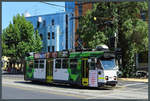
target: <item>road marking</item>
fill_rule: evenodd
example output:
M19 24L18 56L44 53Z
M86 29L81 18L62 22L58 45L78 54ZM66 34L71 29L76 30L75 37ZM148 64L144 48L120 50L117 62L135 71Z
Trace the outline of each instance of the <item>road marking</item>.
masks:
M129 84L123 85L126 87L136 85L146 84L144 83L135 83L133 84Z
M148 86L144 87L133 89L129 89L132 91L140 90L143 89L147 88L148 90Z
M59 95L69 96L73 96L79 98L88 99L92 99L101 98L101 97L105 99L105 98L107 99L108 97L108 99L112 97L112 98L117 99L115 98L123 99L129 96L129 98L143 98L143 97L138 96L142 94L139 94L143 92L135 92L138 94L132 94L135 96L129 95L124 96L125 93L126 94L133 93L132 89L126 90L125 91L123 90L120 91L120 89L115 89L113 91L111 90L103 91L105 90L91 90L79 89L63 88L55 86L51 86L37 85L35 83L35 85L31 83L31 86L29 82L29 84L15 83L15 81L18 81L23 82L23 80L14 80L4 79L2 80L3 85L10 85L10 87L19 86L23 89L26 90L30 90L34 89L39 92L54 94ZM129 86L145 84L147 83L137 83L131 84L131 83L129 84L125 84L127 85L120 84L122 85L124 85L120 87L119 85L120 88L121 88ZM146 95L148 94L143 93ZM148 98L146 97L148 96L144 97L145 98ZM122 93L123 95L121 95ZM116 96L117 95L119 96Z
M60 92L49 92L49 91L42 91L42 90L38 90L38 92L41 92L41 93L49 93L49 94L55 94L56 95L72 96L72 97L77 97L77 98L87 98L87 96L80 96L81 95L69 94L69 93L65 94ZM35 91L33 91L33 88L32 89L31 88L27 88L28 87L10 86L11 85L6 84L2 86L5 86L5 87L18 88L18 89L29 90L35 92ZM34 89L35 90L35 89ZM37 90L36 90L37 91Z

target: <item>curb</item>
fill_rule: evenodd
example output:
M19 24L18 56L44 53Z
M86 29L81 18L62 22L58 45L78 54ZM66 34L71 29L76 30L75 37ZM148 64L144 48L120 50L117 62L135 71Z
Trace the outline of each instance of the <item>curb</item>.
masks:
M118 78L118 80L128 81L141 82L148 82L148 79L142 79L130 78Z

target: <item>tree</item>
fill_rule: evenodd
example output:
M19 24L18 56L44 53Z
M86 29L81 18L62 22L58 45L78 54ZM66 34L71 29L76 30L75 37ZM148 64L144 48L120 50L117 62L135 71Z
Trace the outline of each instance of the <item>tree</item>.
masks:
M113 36L114 38L114 33L118 33L118 48L122 48L122 64L121 71L123 71L123 76L125 77L134 76L135 69L134 67L135 61L134 56L135 54L144 50L148 50L148 24L140 18L141 12L142 11L146 12L147 15L148 13L148 3L146 2L102 2L94 5L94 8L90 11L88 11L86 15L81 17L79 21L80 28L79 28L77 34L78 32L81 37L81 38L86 45L85 44L86 47L95 48L95 46L101 44L105 44L109 46L111 46L109 41Z
M95 4L93 9L92 10L87 12L86 16L82 16L79 21L79 26L80 24L79 31L76 33L80 33L79 34L86 45L85 45L86 47L95 48L95 46L101 44L105 44L109 45L109 41L108 41L110 37L114 36L114 34L116 30L116 20L117 12L115 12L117 8L115 7L115 3L109 2L103 2Z
M24 59L25 57L28 52L38 52L40 51L42 47L42 43L40 37L38 33L38 31L34 31L33 25L30 22L26 21L25 17L18 14L19 15L14 16L13 19L13 23L10 23L8 27L7 28L3 30L2 37L2 52L3 54L1 55L11 57L11 60L14 64L17 60L18 61L22 62L23 65Z
M122 50L122 68L120 68L123 73L124 78L125 77L128 77L135 76L135 73L136 69L134 65L135 65L135 54L140 52L148 50L148 26L147 22L143 21L140 17L141 13L141 11L145 11L148 12L148 3L146 2L120 2L122 3L118 3L118 38L119 36L118 47L120 47Z

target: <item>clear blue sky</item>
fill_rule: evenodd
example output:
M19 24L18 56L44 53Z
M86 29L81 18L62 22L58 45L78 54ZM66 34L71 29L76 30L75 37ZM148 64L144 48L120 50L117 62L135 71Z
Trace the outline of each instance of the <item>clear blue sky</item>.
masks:
M20 14L24 14L24 12L28 12L32 15L30 16L39 15L54 13L63 12L65 8L58 6L57 7L55 6L48 5L44 3L40 2L2 2L2 29L6 28L12 20L13 16L14 16L19 13ZM65 6L65 2L47 2L49 3L58 5Z

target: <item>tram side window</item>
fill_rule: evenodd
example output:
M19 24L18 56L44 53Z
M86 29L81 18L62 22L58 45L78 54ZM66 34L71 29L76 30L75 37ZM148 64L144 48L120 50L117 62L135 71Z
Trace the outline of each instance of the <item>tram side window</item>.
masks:
M62 68L68 68L68 59L64 59L63 61L62 59Z
M77 59L70 59L70 68L76 68L77 66Z
M38 68L44 68L44 60L40 60L40 67Z
M33 68L33 61L29 61L29 68Z
M57 59L56 62L56 67L57 69L61 68L61 59Z
M38 68L38 60L35 60L34 63L34 68Z

